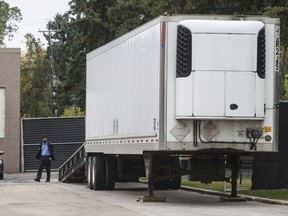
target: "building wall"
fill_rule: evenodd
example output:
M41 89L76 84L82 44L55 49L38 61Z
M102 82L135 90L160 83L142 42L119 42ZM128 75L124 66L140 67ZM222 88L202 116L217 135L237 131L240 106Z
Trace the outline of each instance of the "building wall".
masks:
M20 168L20 53L20 49L16 48L0 48L0 88L5 88L5 137L0 139L0 151L4 151L4 155L0 157L2 157L4 161L4 172L12 173L15 172L19 172Z

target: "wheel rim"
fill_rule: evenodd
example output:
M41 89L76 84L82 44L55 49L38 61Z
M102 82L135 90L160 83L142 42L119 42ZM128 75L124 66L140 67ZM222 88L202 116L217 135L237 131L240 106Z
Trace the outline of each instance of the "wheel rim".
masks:
M92 160L91 172L91 176L92 188L95 189L95 183L96 179L94 178L96 178L95 175L96 175L95 170L95 162L96 158L94 156Z
M91 190L92 187L91 178L91 170L92 166L91 168L92 159L93 158L89 157L88 162L88 169L87 178L88 186Z

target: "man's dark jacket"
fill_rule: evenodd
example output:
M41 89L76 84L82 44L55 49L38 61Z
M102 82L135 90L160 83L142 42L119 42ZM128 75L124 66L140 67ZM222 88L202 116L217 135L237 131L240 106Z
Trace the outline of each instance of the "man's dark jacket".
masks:
M50 143L52 142L48 142L48 148L51 154L51 156L49 156L53 159L51 160L55 160L54 152L54 148L52 144ZM39 145L39 147L38 151L35 157L36 159L40 159L41 157L42 146L43 142Z

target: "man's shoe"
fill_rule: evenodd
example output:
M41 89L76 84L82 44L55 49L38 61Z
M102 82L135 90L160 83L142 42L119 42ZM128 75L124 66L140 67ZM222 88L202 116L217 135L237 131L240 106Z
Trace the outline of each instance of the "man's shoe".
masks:
M45 182L50 182L50 180L46 180Z
M38 178L34 179L35 180L33 181L40 182L40 179L36 179Z

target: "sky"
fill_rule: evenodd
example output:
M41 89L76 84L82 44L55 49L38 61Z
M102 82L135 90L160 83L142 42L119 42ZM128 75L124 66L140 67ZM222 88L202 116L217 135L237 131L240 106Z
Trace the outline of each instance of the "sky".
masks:
M36 38L40 38L41 41L46 48L47 42L45 38L43 37L43 33L40 33L39 30L47 30L46 25L50 19L52 21L57 13L64 14L69 8L68 4L70 0L3 0L7 3L12 7L17 6L21 10L22 16L22 20L18 26L19 28L17 33L14 33L14 37L11 42L7 40L9 39L5 39L5 43L7 48L21 48L21 52L26 50L25 43L26 41L24 37L26 33L32 33Z

